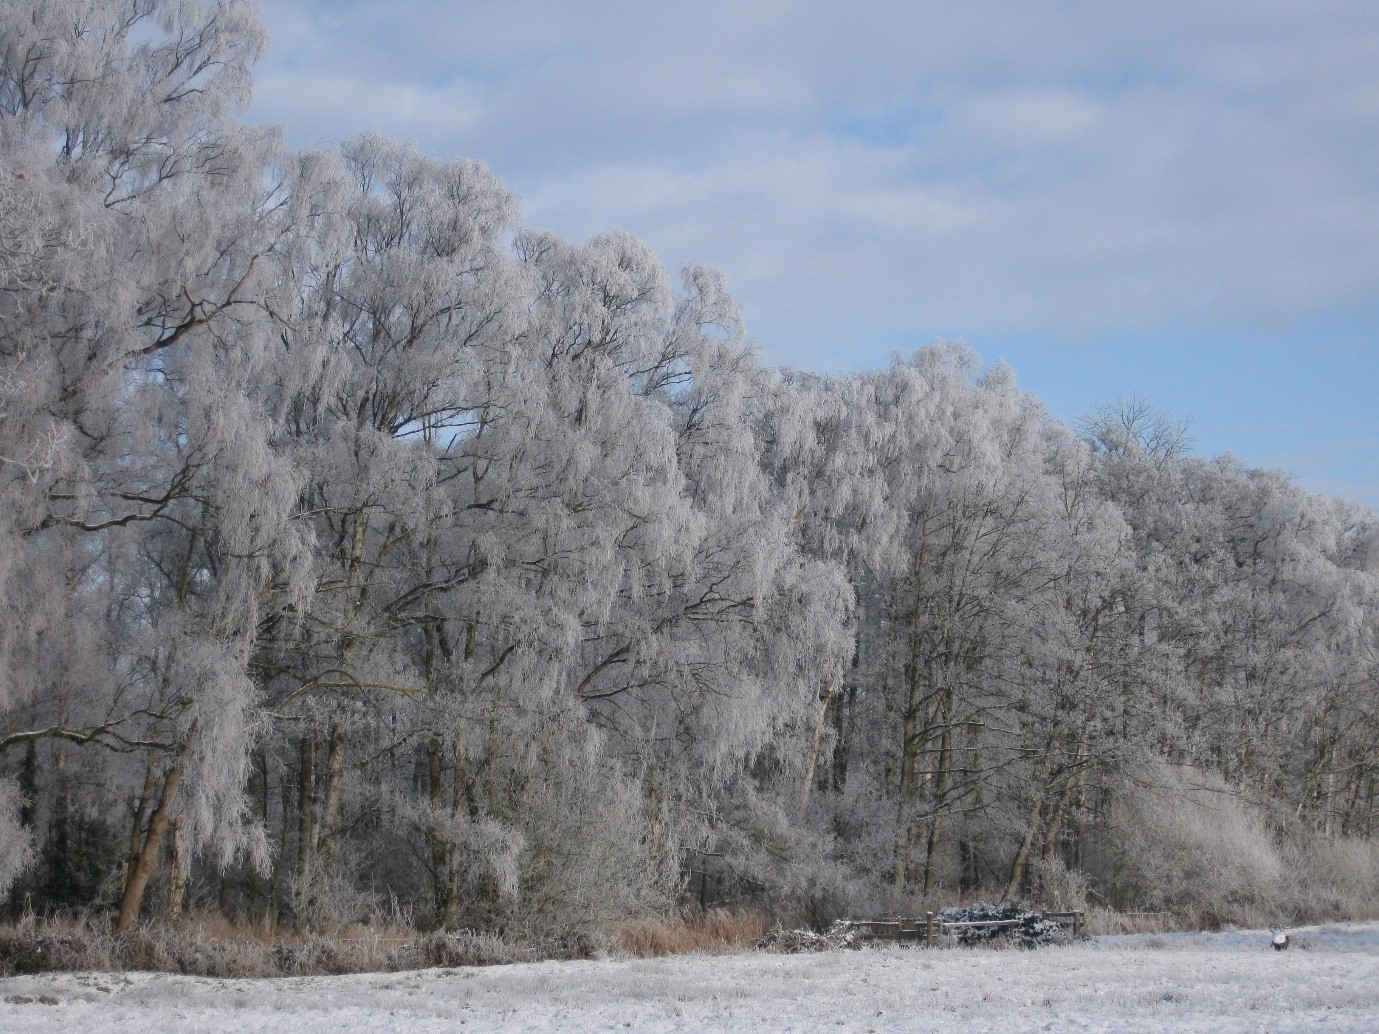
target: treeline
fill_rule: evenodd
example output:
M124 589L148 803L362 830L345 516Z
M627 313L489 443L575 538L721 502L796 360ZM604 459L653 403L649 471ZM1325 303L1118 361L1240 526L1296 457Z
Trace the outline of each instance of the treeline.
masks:
M244 0L45 0L0 11L0 881L13 911L106 910L120 928L201 909L244 921L319 927L386 914L426 925L570 931L691 906L740 903L807 918L976 893L1194 910L1207 918L1280 911L1345 912L1379 883L1379 518L1366 508L1306 493L1283 475L1191 455L1185 428L1137 400L1111 403L1070 430L962 345L934 345L881 370L831 378L764 367L718 274L692 267L676 286L643 243L618 233L577 245L522 227L516 201L481 163L435 159L371 134L330 150L290 151L274 132L239 120L264 32Z

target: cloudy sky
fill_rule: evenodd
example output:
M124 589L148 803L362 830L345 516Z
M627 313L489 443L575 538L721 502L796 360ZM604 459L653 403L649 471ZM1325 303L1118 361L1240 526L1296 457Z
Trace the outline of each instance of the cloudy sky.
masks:
M672 268L694 261L725 269L768 360L815 370L861 369L938 338L964 338L988 360L1005 359L1059 418L1071 419L1117 393L1138 394L1193 422L1199 449L1293 472L1310 488L1379 504L1379 5L1370 0L964 2L636 0L261 0L273 43L260 65L252 119L282 124L295 144L339 139L373 127L432 153L482 158L523 196L526 222L579 240L616 227L642 235Z

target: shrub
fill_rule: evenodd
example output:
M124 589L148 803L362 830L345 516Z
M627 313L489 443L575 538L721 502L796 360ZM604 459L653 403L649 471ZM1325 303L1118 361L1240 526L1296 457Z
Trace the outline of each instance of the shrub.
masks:
M1161 763L1145 768L1112 806L1109 826L1114 832L1109 850L1107 881L1113 898L1127 907L1172 911L1190 925L1212 927L1227 923L1266 925L1282 912L1285 893L1285 864L1261 818L1217 775L1187 766L1176 767Z

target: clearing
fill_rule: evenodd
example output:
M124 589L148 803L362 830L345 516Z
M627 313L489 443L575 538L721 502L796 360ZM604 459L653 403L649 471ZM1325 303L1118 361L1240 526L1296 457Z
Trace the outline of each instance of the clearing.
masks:
M160 974L51 974L0 979L0 1028L8 1032L282 1031L339 1033L361 1031L643 1031L1038 1031L1379 1031L1379 924L1347 924L1293 930L1294 947L1275 953L1268 931L1103 937L1081 945L1023 950L894 948L808 955L687 956L663 959L564 962L349 976L250 980L221 980Z

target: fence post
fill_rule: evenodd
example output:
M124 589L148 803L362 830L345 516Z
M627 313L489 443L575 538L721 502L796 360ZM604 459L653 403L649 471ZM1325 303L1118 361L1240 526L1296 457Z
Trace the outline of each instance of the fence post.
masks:
M1083 912L1080 910L1074 910L1073 915L1073 931L1075 940L1080 940L1081 938L1083 923Z
M933 911L926 912L925 926L926 934L926 946L932 948L935 942L935 920Z

